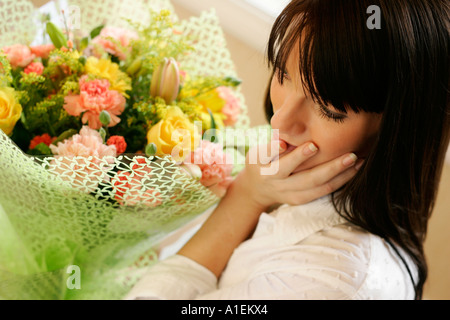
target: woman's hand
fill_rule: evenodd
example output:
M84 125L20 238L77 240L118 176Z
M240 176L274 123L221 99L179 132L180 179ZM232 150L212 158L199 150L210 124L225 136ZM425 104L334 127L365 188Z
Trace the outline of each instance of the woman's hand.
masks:
M283 203L294 205L304 204L333 192L341 187L353 177L364 160L358 160L355 154L349 153L327 162L306 170L300 171L296 170L300 165L318 153L318 148L311 142L306 143L287 153L285 141L273 140L269 145L260 145L249 150L246 160L246 167L239 175L234 183L239 183L245 189L256 206L264 210L273 205Z
M247 155L247 164L230 186L217 207L197 232L178 253L187 257L206 267L219 277L226 265L235 248L252 233L262 212L266 211L271 205L282 203L294 205L306 203L332 192L340 187L355 175L358 163L355 167L356 160L354 155L350 156L349 161L343 161L350 155L344 155L327 163L322 164L310 169L296 172L297 167L318 152L308 144L298 147L290 152L286 152L286 144L282 142L283 151L278 148L280 141L274 141L270 144L259 146L250 150ZM261 157L259 152L263 148L269 148L267 156Z

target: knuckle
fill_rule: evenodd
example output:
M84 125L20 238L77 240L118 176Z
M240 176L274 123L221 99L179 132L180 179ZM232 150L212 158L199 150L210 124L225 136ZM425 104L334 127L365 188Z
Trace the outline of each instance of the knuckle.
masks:
M321 181L321 177L318 175L313 175L311 178L311 183L312 187L316 187L321 185L322 183L323 185L323 181Z
M306 203L308 201L304 197L298 194L295 194L289 197L289 204L292 205L301 205Z
M335 191L335 186L330 182L328 182L323 185L323 189L326 194L329 194Z

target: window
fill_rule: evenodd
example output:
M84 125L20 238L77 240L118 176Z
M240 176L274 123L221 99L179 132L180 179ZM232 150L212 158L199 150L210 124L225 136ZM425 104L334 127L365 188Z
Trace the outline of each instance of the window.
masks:
M279 15L279 14L283 9L290 1L291 0L243 0L258 9L271 16L275 18Z

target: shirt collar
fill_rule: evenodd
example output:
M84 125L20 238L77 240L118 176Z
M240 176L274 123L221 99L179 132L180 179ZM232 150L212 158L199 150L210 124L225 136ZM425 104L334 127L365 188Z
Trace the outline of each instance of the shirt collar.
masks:
M295 206L283 205L270 214L275 218L273 231L279 242L283 245L295 244L312 234L324 229L347 222L346 220L339 215L332 204L331 196L326 196L306 204Z

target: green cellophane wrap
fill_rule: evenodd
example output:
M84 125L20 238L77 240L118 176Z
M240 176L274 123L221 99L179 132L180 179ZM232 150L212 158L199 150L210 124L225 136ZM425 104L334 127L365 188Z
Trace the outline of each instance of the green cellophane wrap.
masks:
M219 198L184 171L178 164L169 158L149 157L134 155L124 155L112 158L87 158L77 157L72 159L55 157L40 158L27 156L0 130L0 297L7 299L120 299L157 258L152 248L166 235L182 226L218 202ZM267 142L271 127L263 126L241 131L236 135L231 129L221 138L226 149L235 151L234 157L236 174L244 164L245 150L258 143ZM76 275L72 266L78 267L80 278L70 278ZM73 288L78 282L82 288Z
M151 157L135 154L126 154L115 157L90 158L34 157L24 154L7 135L0 130L0 299L121 299L158 258L153 248L168 234L184 225L216 204L221 199L197 181L170 158ZM196 38L196 53L184 58L183 65L191 74L208 74L237 77L223 34L214 11L210 11L182 22L183 31ZM81 28L88 30L102 22L120 26L122 16L144 23L148 17L144 12L150 7L157 10L164 8L173 9L169 1L80 1L67 1L81 9ZM238 88L236 94L241 103L242 112L234 128L227 128L230 138L221 138L224 145L233 155L235 163L233 174L237 174L243 167L245 154L249 147L267 139L270 134L270 127L262 127L267 134L260 134L260 128L250 128L244 98ZM18 42L30 43L35 36L31 17L37 14L28 1L1 1L14 17L0 22L3 31L0 37L0 47ZM257 134L245 135L250 130ZM11 27L12 20L16 27Z
M121 156L113 158L91 159L81 158L69 159L47 158L39 159L26 156L10 140L4 133L0 133L0 200L2 219L0 262L0 296L8 299L119 298L133 282L143 268L155 260L151 247L160 239L207 209L217 201L217 197L184 172L176 163L167 158L151 158L140 156ZM66 284L71 265L79 266L81 273L81 290L66 290ZM111 201L120 197L123 202Z

